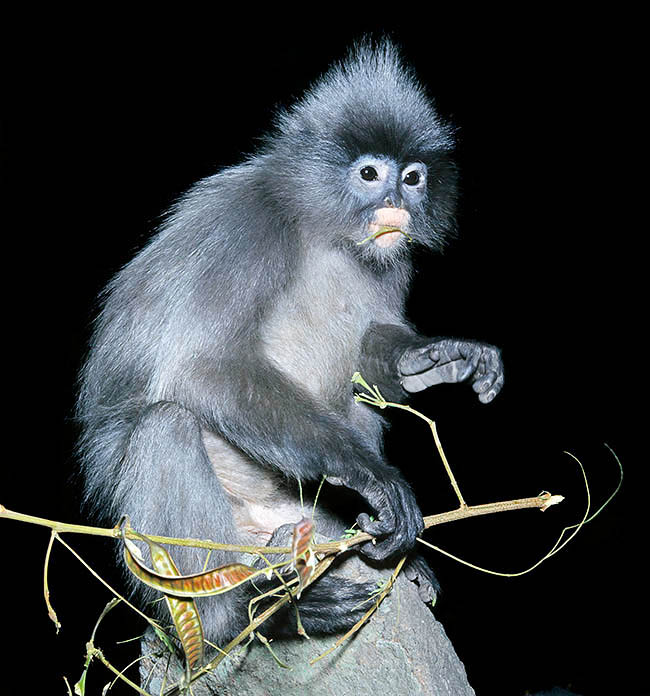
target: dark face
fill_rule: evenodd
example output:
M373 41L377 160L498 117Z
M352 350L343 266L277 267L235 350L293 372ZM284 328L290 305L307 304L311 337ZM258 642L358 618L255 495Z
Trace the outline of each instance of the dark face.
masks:
M350 167L348 173L348 182L349 192L356 200L359 207L367 211L367 225L358 232L363 236L358 243L364 240L380 249L388 249L408 240L413 210L420 208L427 192L427 166L421 162L414 162L403 165L390 158L371 155L362 155Z

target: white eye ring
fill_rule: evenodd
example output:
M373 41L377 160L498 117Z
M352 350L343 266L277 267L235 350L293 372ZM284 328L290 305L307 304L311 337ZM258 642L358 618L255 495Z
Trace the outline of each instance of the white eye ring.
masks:
M426 167L423 165L411 165L403 170L402 175L402 182L411 188L420 187L426 182Z
M350 175L357 186L361 186L363 190L367 190L368 186L372 189L379 187L389 178L391 171L391 163L383 158L366 155L361 157L352 164L350 170Z

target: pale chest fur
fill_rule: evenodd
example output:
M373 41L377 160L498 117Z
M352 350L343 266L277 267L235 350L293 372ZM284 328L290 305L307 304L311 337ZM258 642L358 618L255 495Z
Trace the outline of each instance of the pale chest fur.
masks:
M280 299L265 326L262 336L264 353L287 375L315 396L329 400L339 398L346 388L353 373L362 367L359 363L361 340L369 324L374 321L393 323L401 320L388 309L384 289L380 283L371 278L343 251L319 248L303 257L297 279Z

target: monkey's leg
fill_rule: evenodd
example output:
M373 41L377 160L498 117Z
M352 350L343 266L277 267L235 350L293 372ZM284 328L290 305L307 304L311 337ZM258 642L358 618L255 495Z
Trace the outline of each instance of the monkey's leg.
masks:
M148 407L141 415L129 438L123 459L120 480L113 483L114 509L129 515L134 528L142 533L185 538L212 539L220 542L235 543L239 541L228 499L207 457L197 419L190 411L173 402L159 402ZM228 640L247 624L246 605L239 593L231 593L198 600L206 637L219 645ZM202 571L206 558L206 550L175 546L168 548L181 573L186 574ZM208 564L213 567L239 560L234 554L212 551ZM164 601L151 604L151 611L156 611L164 624L169 623ZM133 578L139 594L149 600L159 598L159 593L147 590Z

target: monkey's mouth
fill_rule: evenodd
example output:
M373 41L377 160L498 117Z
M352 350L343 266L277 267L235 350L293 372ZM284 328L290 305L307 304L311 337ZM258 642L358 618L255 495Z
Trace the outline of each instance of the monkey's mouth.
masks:
M380 226L378 231L373 235L374 243L381 248L387 248L396 244L401 234L404 234L400 228L388 226Z
M408 241L413 241L409 234L400 228L392 225L382 225L374 222L369 224L368 228L370 235L357 244L363 244L369 241L374 241L375 245L381 248L388 248L395 245L401 236L405 236Z
M407 231L409 227L410 215L404 208L384 207L376 210L372 219L368 225L368 237L361 243L372 240L376 246L384 249L392 247L398 244L402 235L409 241L413 241Z

